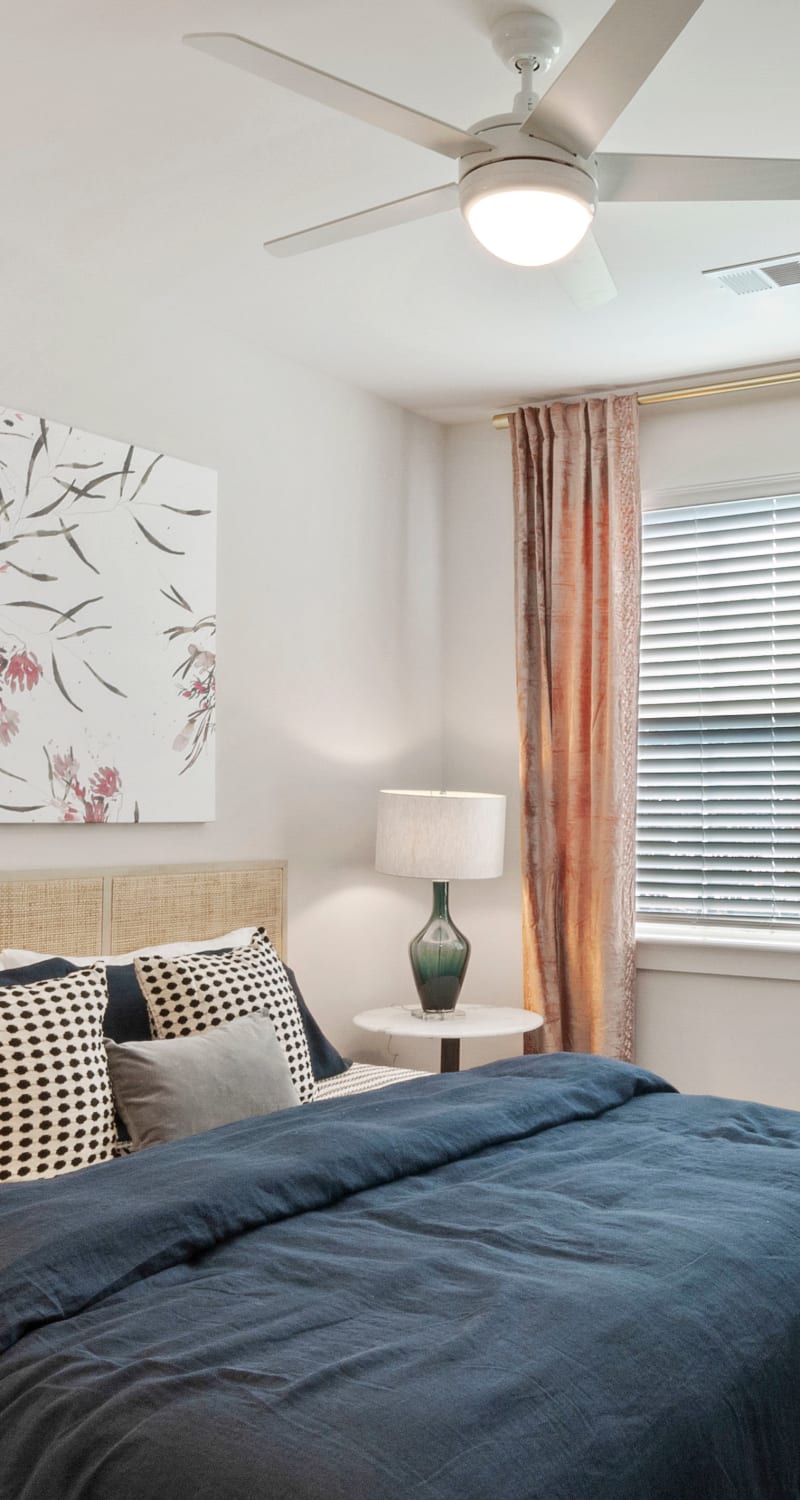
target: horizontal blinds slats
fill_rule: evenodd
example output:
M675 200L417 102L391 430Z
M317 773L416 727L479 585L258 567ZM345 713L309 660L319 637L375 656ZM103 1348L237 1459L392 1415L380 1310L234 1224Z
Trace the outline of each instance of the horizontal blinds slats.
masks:
M649 588L645 607L647 611L662 609L672 610L677 605L684 615L691 606L697 616L698 606L721 604L727 607L752 601L766 613L766 602L782 599L796 604L798 591L796 586L800 578L800 563L780 574L754 573L749 577L744 573L734 574L726 581L715 584L714 578L707 575L699 587L694 580L680 580L671 585L668 579Z
M760 574L769 579L790 576L797 571L797 564L787 557L783 563L776 558L775 538L756 548L720 549L716 548L696 549L690 555L672 559L660 559L643 564L643 577L656 588L668 581L680 587L693 587L700 578L712 584L717 579L723 587L741 575L747 582L751 574Z
M676 690L687 693L692 689L745 688L758 688L762 702L765 693L772 695L772 689L788 689L781 697L794 697L798 691L798 659L775 657L771 661L743 656L738 667L735 661L710 657L707 663L702 660L666 661L642 669L642 687L645 694L658 689Z
M691 664L696 659L721 663L745 659L766 667L777 658L782 666L787 665L785 658L794 658L795 666L798 659L797 631L787 631L782 635L775 631L751 631L743 634L738 642L733 636L721 639L717 635L707 641L671 639L642 649L642 671L647 672L655 665L686 662Z
M658 622L669 633L673 630L686 632L731 629L738 625L745 630L752 627L763 629L770 627L774 621L778 626L792 624L797 610L797 597L778 598L766 590L763 599L752 599L745 620L736 601L721 604L707 602L701 612L697 603L692 601L683 607L676 604L674 600L662 609L647 605L643 607L643 619L654 623Z
M800 535L800 512L777 526L752 526L707 533L696 530L677 532L651 538L644 567L651 569L677 562L695 565L698 560L725 558L763 554L779 539L782 545Z
M791 512L772 518L754 517L736 522L736 518L720 520L718 524L688 523L659 528L657 520L659 512L651 512L645 515L649 541L647 565L657 564L665 553L683 553L687 556L695 556L704 549L712 550L723 556L726 549L742 548L752 541L757 546L762 544L765 537L786 539L795 534L800 526L800 506Z
M735 921L800 922L800 495L649 511L643 523L642 633L640 672L639 800L637 902L640 911Z
M786 495L748 501L736 501L689 507L665 507L649 512L646 516L649 534L655 536L677 530L700 531L722 530L729 532L743 526L764 524L767 519L774 525L788 514L800 513L800 495Z
M664 705L674 713L682 712L686 718L696 718L700 707L709 719L717 712L721 714L728 714L734 704L734 699L722 694L714 700L709 692L701 706L700 701L681 703L675 693ZM800 699L786 699L787 708L800 706ZM753 701L753 712L758 711L759 700L757 696ZM642 711L646 710L648 705L642 705Z

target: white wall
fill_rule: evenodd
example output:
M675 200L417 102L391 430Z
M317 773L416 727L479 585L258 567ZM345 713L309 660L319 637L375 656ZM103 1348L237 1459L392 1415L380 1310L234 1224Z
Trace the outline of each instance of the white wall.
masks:
M509 438L486 421L448 429L446 458L444 578L445 624L444 688L445 782L449 787L505 793L508 802L505 871L501 880L457 884L450 893L452 914L473 943L464 999L521 1006L522 988L519 807L519 768L514 639L512 479ZM508 1041L464 1047L465 1061L482 1062L511 1051Z
M485 422L449 429L447 441L445 520L445 776L449 787L464 783L508 794L510 823L505 876L499 881L454 890L454 913L474 943L469 997L518 1003L521 992L518 761L514 656L512 479L508 436ZM748 1096L800 1109L800 955L752 955L739 950L711 954L702 944L669 951L652 943L640 945L637 1009L637 1058L683 1089ZM642 408L641 434L643 488L657 491L800 472L800 399L788 390Z
M800 398L794 385L680 402L658 404L641 408L641 463L643 490L665 490L800 473Z
M365 1053L376 1050L349 1022L357 1009L405 997L410 981L405 946L416 921L415 898L401 882L380 880L373 872L375 792L382 783L437 784L440 774L441 525L443 446L442 429L340 383L226 338L223 328L206 329L201 308L189 326L172 323L165 303L156 317L123 315L117 295L87 287L85 301L64 300L43 281L41 305L20 307L0 292L3 339L2 402L211 466L219 471L219 639L218 810L216 822L191 826L0 826L2 863L7 869L286 857L289 862L289 953L310 1003L339 1045Z

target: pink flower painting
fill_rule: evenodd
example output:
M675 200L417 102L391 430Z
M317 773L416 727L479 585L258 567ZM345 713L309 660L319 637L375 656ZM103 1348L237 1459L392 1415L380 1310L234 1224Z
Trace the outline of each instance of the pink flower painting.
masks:
M121 779L118 771L114 768L104 766L94 773L91 779L91 788L94 796L104 799L110 799L118 795L121 791Z
M33 653L23 650L13 652L10 657L3 673L5 680L13 692L19 691L30 691L37 685L43 674L41 666Z
M0 821L91 823L204 821L214 817L215 713L215 547L216 475L199 465L6 407L0 415Z
M209 638L215 638L216 620L214 616L207 616L190 625L175 625L165 632L172 643L191 634L202 639L204 644L195 639L186 646L186 654L172 674L185 684L180 690L180 697L193 705L182 727L172 743L173 751L185 754L181 776L195 765L206 748L214 732L216 713L216 653L206 644ZM183 608L191 608L184 599L178 599Z
M55 753L52 757L52 766L55 776L65 783L71 782L76 775L78 767L71 749L67 754L61 754Z
M0 698L0 743L5 746L9 745L11 741L19 732L19 714L13 710L5 706Z
M31 691L36 687L42 676L42 669L34 654L24 649L4 648L0 643L0 687L4 686L13 693ZM0 695L0 745L8 747L20 732L20 713L8 706ZM14 775L14 780L24 780L25 778Z
M4 647L0 641L0 689L4 687L13 693L30 691L34 689L42 677L42 669L34 654L24 649ZM20 714L6 705L0 693L0 744L7 746L20 730Z
M68 752L56 752L50 756L45 749L50 775L53 804L58 810L62 822L107 823L118 808L123 790L122 779L116 767L104 765L92 772L87 785L79 780L80 767L71 747Z

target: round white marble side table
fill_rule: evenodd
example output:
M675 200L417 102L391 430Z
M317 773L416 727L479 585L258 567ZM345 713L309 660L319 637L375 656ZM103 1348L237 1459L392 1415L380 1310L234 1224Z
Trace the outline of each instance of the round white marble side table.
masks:
M543 1025L543 1017L538 1013L521 1008L466 1004L458 1007L459 1014L450 1015L434 1014L429 1018L415 1015L413 1006L391 1006L363 1011L353 1018L356 1025L364 1030L400 1036L426 1037L441 1041L440 1071L458 1071L460 1067L460 1045L463 1038L518 1035L535 1030Z

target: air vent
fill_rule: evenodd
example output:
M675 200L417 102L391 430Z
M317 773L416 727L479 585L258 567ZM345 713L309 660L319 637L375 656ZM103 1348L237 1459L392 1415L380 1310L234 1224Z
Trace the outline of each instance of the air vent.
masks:
M794 287L800 285L800 253L755 262L707 270L702 274L739 297L759 292L772 291Z
M780 288L800 285L800 257L792 259L783 261L774 264L764 270L764 274Z

